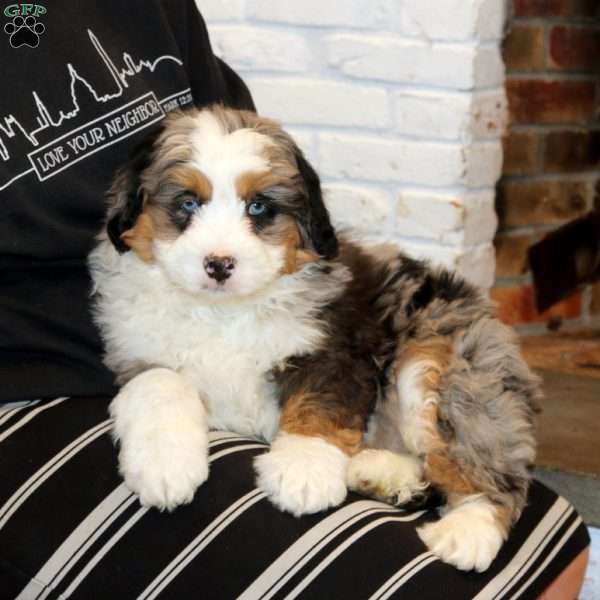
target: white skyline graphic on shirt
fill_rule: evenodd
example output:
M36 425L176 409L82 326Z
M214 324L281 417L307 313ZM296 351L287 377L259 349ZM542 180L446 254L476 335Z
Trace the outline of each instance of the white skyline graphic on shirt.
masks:
M183 62L175 56L165 54L153 59L140 59L136 61L128 52L123 52L121 68L113 62L97 37L91 29L87 29L88 36L94 48L104 63L116 85L115 91L104 94L98 93L90 83L81 75L77 71L71 62L66 65L70 78L69 88L72 104L70 109L59 111L57 116L53 117L37 92L33 90L32 94L38 113L37 120L38 128L28 131L12 113L0 119L0 157L5 163L11 159L4 138L14 138L19 132L34 147L40 146L36 136L48 128L60 128L65 121L75 118L80 113L80 106L77 98L76 89L77 83L81 84L88 90L95 101L99 103L106 103L122 96L129 85L129 81L145 69L153 73L160 62L165 61L171 61L182 67ZM0 183L0 190L4 189L17 179L34 170L28 169L4 183Z

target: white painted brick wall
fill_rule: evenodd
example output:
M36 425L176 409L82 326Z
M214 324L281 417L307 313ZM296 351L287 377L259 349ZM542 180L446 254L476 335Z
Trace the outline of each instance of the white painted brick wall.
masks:
M295 125L319 126L324 128L341 126L349 128L382 130L392 126L388 94L385 90L373 85L357 85L340 81L326 81L316 78L259 77L247 76L246 80L251 89L254 100L261 113L271 116L275 116L287 124Z
M396 241L409 253L455 268L486 289L494 280L494 254L492 242L497 223L494 208L494 186L500 174L502 157L500 138L506 125L506 101L504 91L504 69L499 48L504 26L505 0L196 0L206 20L215 52L239 72L250 88L260 113L281 120L321 174L327 203L336 224L363 237Z

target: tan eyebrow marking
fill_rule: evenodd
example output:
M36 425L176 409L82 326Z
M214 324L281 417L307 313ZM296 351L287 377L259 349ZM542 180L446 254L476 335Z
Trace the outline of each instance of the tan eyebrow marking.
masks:
M276 175L269 171L253 171L240 174L236 179L235 184L238 195L243 201L248 200L253 196L258 193L276 185L280 185L285 183L286 179Z
M183 188L196 194L198 198L204 201L209 201L212 195L212 185L209 179L200 171L187 167L175 167L169 174L169 178L174 182Z

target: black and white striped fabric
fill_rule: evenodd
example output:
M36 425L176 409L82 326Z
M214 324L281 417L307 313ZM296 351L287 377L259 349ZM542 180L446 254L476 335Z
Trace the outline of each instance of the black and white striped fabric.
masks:
M228 432L210 433L210 479L198 491L192 503L169 514L142 507L123 484L117 472L116 451L111 441L106 398L58 399L0 406L0 599L28 600L80 598L125 599L185 598L262 600L286 598L345 599L467 599L536 598L589 543L588 532L571 505L538 483L532 486L528 508L489 571L482 574L461 572L440 562L421 544L414 527L437 516L434 512L405 513L384 504L352 495L339 509L298 519L274 509L254 483L252 458L266 449L264 444Z

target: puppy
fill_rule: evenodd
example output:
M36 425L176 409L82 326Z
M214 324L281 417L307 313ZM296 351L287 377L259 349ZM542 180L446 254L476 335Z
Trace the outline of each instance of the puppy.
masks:
M463 570L486 570L524 507L535 448L533 423L539 384L519 354L513 333L495 318L493 307L476 289L456 275L409 258L390 245L362 247L336 237L322 199L319 178L289 135L277 123L250 113L215 107L170 115L157 133L140 146L117 175L110 192L107 223L89 260L95 285L95 316L106 345L106 362L123 386L111 405L122 476L143 504L169 510L189 501L208 475L207 428L226 429L271 441L271 450L255 459L257 482L276 506L297 516L324 510L342 503L349 489L401 507L418 506L435 490L447 501L442 518L419 529L421 539L439 558Z

